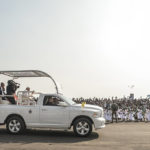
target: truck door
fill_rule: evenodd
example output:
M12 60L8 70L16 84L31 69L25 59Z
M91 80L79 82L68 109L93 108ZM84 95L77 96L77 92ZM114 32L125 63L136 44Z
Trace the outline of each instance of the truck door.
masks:
M59 104L64 102L63 100L56 96L45 96L43 101L43 105L40 106L40 124L46 127L60 128L65 127L63 128L69 127L69 106L60 106Z

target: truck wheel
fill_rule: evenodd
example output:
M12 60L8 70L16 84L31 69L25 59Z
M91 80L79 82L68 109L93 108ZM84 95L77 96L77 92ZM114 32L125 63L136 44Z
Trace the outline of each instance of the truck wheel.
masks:
M74 132L77 136L84 137L85 137L91 134L92 130L92 124L90 120L86 118L80 118L76 120L75 121L73 125L73 128Z
M23 120L19 117L18 116L14 116L14 117L9 118L6 123L6 127L8 132L12 134L17 134L22 133L25 129L25 124Z

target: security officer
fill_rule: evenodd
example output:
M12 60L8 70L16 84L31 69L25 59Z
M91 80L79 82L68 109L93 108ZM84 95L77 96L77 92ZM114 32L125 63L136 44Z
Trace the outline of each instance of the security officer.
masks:
M112 115L112 124L113 122L114 117L115 115L116 122L117 124L118 120L117 112L118 110L118 106L113 100L113 104L111 105Z

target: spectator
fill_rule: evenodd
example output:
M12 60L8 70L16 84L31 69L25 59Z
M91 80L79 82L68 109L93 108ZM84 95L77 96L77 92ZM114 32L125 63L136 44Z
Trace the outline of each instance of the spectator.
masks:
M0 88L0 95L2 95L2 97L3 95L2 100L7 100L6 96L5 98L4 95L6 95L5 90L5 85L2 81L1 83Z
M113 104L111 105L112 115L112 124L113 122L114 117L115 115L116 122L117 124L118 120L117 112L118 110L118 106L113 100Z

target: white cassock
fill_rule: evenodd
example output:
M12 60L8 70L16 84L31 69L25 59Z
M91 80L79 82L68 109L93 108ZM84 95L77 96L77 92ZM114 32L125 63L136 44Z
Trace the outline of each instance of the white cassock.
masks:
M122 120L125 120L126 119L125 115L125 111L123 109L122 112Z
M111 121L112 119L112 111L110 109L108 112L108 120Z
M129 111L127 111L126 114L126 119L129 120Z
M106 121L110 121L109 110L105 110L104 112L104 116L106 120Z
M123 110L120 111L120 117L122 121L124 119L123 114Z
M140 109L137 114L138 119L142 119L143 118L142 111Z
M128 111L126 109L124 112L124 117L126 121L128 118Z
M150 121L150 111L149 109L148 116L148 121Z
M150 120L150 110L148 109L147 108L146 117L149 122Z
M104 110L104 117L107 122L107 110Z
M150 110L146 109L145 118L147 121L148 119L148 111Z
M120 119L121 118L120 113L120 108L117 112L117 117Z
M131 111L129 114L129 120L134 121L134 113Z

